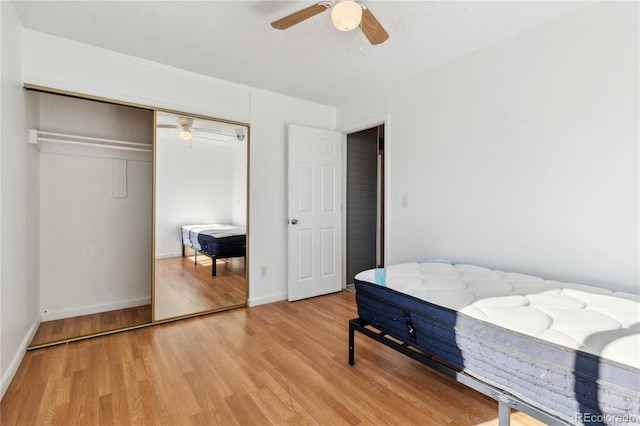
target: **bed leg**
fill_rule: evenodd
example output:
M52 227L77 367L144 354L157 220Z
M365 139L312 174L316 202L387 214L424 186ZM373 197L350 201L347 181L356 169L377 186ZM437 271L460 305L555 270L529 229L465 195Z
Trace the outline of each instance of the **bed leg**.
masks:
M216 260L217 258L216 256L212 256L212 276L216 276L217 274L217 268L216 264L217 264Z
M511 410L509 406L505 403L499 400L498 405L498 412L499 426L509 426L510 422L510 414Z
M183 243L182 248L182 257L185 257L185 247Z
M354 349L354 341L355 327L353 321L355 320L350 320L349 323L349 365L353 366L355 362Z

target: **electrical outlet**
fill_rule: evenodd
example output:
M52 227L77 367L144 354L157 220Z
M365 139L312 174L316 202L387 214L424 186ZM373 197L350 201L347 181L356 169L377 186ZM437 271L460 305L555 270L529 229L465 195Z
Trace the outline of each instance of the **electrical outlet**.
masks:
M267 277L268 273L268 271L267 266L261 266L260 269L260 277Z

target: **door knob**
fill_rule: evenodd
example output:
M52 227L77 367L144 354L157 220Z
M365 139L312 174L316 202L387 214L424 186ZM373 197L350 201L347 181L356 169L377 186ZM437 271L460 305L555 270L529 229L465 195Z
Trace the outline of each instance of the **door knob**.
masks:
M298 222L298 220L296 219L292 219L291 221L292 225L296 225Z

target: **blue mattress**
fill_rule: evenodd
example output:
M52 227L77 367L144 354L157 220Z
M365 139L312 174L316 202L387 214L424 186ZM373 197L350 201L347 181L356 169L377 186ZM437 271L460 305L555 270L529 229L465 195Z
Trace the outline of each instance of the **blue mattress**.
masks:
M434 266L416 263L368 271L356 275L355 282L358 315L366 323L437 357L470 375L475 377L571 424L585 424L640 425L640 372L635 352L640 330L640 313L637 296L624 294L604 294L602 289L593 288L595 296L590 295L589 287L543 280L539 278L464 265L447 264ZM595 316L593 323L588 319L583 321L596 330L588 336L575 325L563 326L577 318L587 309L587 317ZM620 325L607 327L598 310L606 312L608 318L618 318ZM578 309L575 300L586 300L588 307ZM538 317L546 325L539 327L536 323ZM617 305L622 312L609 312ZM514 312L516 316L510 320L506 314ZM530 301L522 303L520 297ZM539 316L534 310L544 312Z
M186 225L181 228L183 245L191 247L210 256L220 258L245 256L246 248L246 231L244 227L230 224L206 224L202 225Z

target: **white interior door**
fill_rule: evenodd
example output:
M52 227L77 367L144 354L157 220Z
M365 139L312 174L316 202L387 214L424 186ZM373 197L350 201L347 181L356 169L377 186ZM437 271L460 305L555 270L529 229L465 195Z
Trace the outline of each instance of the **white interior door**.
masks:
M288 299L292 301L342 290L341 270L342 250L341 208L342 198L342 135L337 132L294 125L289 125L288 134Z

